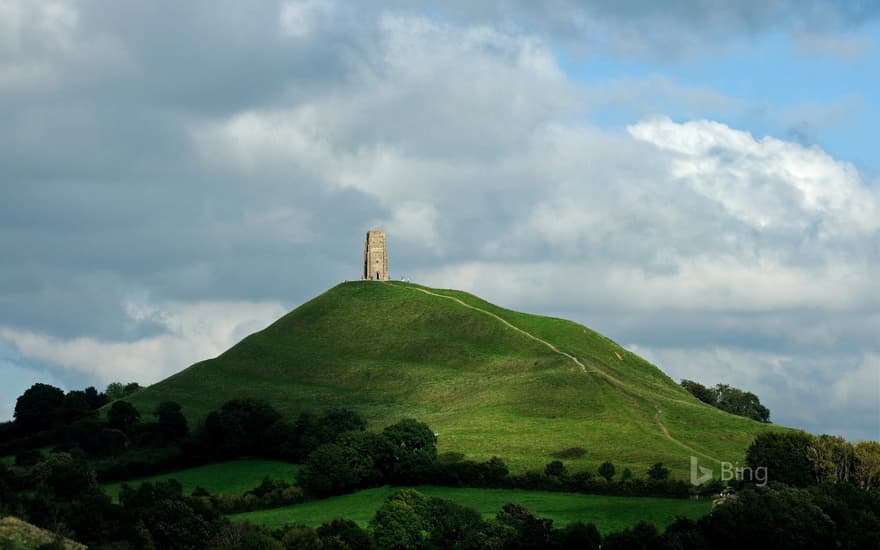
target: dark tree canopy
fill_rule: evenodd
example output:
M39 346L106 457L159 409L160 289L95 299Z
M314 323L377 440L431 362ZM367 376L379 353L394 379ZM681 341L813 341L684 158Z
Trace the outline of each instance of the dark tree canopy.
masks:
M14 412L15 426L20 433L29 434L51 428L58 411L64 400L65 394L61 389L47 384L35 383L17 399Z
M545 467L544 474L549 477L561 477L567 475L567 470L563 463L559 460L555 460L548 463Z
M96 388L92 386L85 388L84 393L85 397L88 402L91 409L97 409L105 405L108 401L106 394L98 392Z
M208 443L218 455L229 457L245 455L261 454L268 443L264 436L272 425L281 420L281 415L265 401L256 399L241 399L227 402L222 406L220 411L209 414L205 422L205 433L208 439Z
M770 411L760 403L759 399L756 395L725 384L718 384L713 388L708 388L694 381L683 379L680 385L698 399L729 413L753 419L762 422L770 422Z
M393 475L396 480L403 482L416 478L430 468L437 456L436 445L436 437L431 429L425 424L412 419L404 419L399 422L385 428L382 433L392 446L394 459Z
M601 464L598 469L598 474L609 482L614 476L616 471L614 465L610 461L606 461Z
M762 422L769 422L770 418L770 411L761 404L757 396L750 392L746 392L730 386L722 384L718 384L715 388L715 392L717 397L717 407L733 414L750 418Z
M121 399L133 393L142 387L136 382L125 384L118 382L113 382L109 384L104 392L107 400L110 401Z
M761 548L788 549L816 549L835 548L834 525L828 516L813 502L808 493L788 487L753 489L740 493L737 499L718 507L711 514L699 521L708 543L706 547L724 549Z
M172 401L165 401L160 404L154 412L161 430L165 436L173 439L186 436L188 433L188 425L185 416L183 415L181 405Z
M813 466L809 459L809 450L813 444L814 437L804 432L770 432L759 434L747 451L746 456L747 465L752 469L762 467L767 469L768 480L796 486L806 486L814 482Z
M663 480L668 479L670 473L669 469L664 466L662 462L659 462L654 464L649 468L648 473L648 478L655 480Z
M88 399L87 394L83 391L74 390L67 393L64 398L61 404L56 411L56 420L59 425L65 426L90 414L94 408Z
M702 402L715 406L717 401L716 396L713 390L694 381L682 379L680 385Z
M108 424L111 428L126 431L130 429L135 424L140 421L140 415L135 406L128 402L124 401L116 401L111 406L107 414L107 418Z

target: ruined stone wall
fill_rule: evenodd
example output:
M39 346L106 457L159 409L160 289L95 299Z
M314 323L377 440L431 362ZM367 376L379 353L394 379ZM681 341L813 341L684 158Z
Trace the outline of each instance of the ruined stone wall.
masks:
M389 280L386 242L384 230L371 230L367 232L364 253L364 278L368 280L376 280L385 281Z

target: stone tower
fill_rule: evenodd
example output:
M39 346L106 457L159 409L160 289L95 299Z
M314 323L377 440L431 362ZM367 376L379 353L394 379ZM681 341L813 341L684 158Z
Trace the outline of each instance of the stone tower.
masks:
M364 254L364 279L385 281L389 280L386 243L385 234L383 230L369 230L366 235Z

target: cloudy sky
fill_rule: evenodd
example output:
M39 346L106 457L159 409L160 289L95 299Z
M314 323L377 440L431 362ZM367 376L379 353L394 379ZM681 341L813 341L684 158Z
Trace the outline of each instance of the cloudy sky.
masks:
M0 418L11 418L15 397L37 380L72 389L119 380L151 383L222 350L339 281L358 277L365 229L382 226L389 233L391 274L431 285L469 290L505 307L570 318L585 323L655 362L673 377L732 384L758 393L779 423L856 438L880 439L880 175L876 133L880 121L880 4L872 2L756 0L445 1L193 1L0 0Z

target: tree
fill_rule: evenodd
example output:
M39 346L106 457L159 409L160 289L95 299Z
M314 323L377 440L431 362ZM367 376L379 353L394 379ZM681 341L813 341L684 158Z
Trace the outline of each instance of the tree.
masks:
M115 401L111 406L107 414L108 425L112 428L126 432L135 424L140 421L140 414L135 407L131 403L124 401Z
M205 434L208 439L208 444L218 456L225 457L232 457L257 453L265 455L265 434L271 426L281 419L281 415L265 401L256 399L240 399L230 401L224 404L219 411L210 413L205 421Z
M793 432L766 432L758 435L752 444L747 450L746 457L747 464L751 469L766 468L767 476L770 480L797 486L806 486L814 482L813 464L809 461L809 450L814 444L815 438L809 433L791 431Z
M69 532L74 539L85 543L92 543L102 536L102 532L106 529L105 520L112 513L110 499L103 492L97 482L95 473L89 463L66 453L54 453L32 468L34 499L28 503L28 515L30 520L37 524L53 530L63 530Z
M757 396L750 392L745 392L736 388L723 384L717 384L714 390L716 397L716 406L721 409L736 415L751 418L760 422L769 422L770 418L770 411L761 404Z
M385 428L382 433L391 445L394 461L392 468L392 477L399 482L408 482L415 481L430 468L436 458L436 437L431 429L425 424L412 419L406 419Z
M153 413L157 418L160 429L165 436L172 439L184 437L188 434L188 425L180 404L172 401L165 401L160 404Z
M295 441L294 446L300 449L300 458L303 458L322 444L333 442L344 433L354 431L364 431L366 427L366 421L359 415L352 411L344 409L332 409L319 417L310 413L301 413L294 425Z
M725 384L718 384L712 389L690 380L684 379L679 384L685 389L701 401L733 414L750 418L762 422L769 422L770 416L770 411L760 403L759 399L755 394L738 389Z
M363 453L354 447L335 443L329 443L320 446L308 456L304 465L298 476L300 485L309 493L320 496L327 496L343 493L359 487L365 484L365 479L375 478L375 463L373 457Z
M129 524L141 523L144 529L157 548L201 548L216 534L221 521L217 513L186 499L183 495L180 484L175 479L153 483L144 482L136 489L123 485L118 496Z
M682 378L680 385L698 399L703 402L715 406L716 404L716 396L713 390L696 382Z
M413 489L403 489L389 496L378 509L370 523L377 548L405 550L422 547L422 532L426 530L424 514L428 499Z
M321 542L322 548L344 548L352 550L369 550L371 547L371 542L368 534L353 521L339 518L324 523L317 528L316 532Z
M61 404L56 410L55 415L57 424L61 426L66 426L92 413L93 408L90 403L85 392L83 391L74 390L67 393L64 397Z
M822 434L814 439L808 450L808 458L812 465L816 482L829 481L849 481L854 459L853 454L853 446L841 437Z
M21 434L32 434L50 428L56 415L64 400L64 392L59 388L47 384L35 383L17 399L14 414L15 427Z
M552 538L552 520L535 517L534 513L526 507L520 504L506 503L496 516L495 521L513 529L516 534L516 542L513 548L532 549L546 548L550 546Z
M424 526L428 534L428 544L436 548L448 548L458 546L474 531L480 528L482 521L481 515L475 510L449 500L431 497L427 502L424 508L423 518Z
M545 476L552 477L562 477L567 475L567 470L563 463L558 460L554 460L547 464L544 471Z
M633 477L632 471L628 468L624 468L624 469L621 474L621 480L624 481L628 481L632 479Z
M605 479L610 482L614 476L616 471L614 465L610 461L606 461L601 464L598 469L598 474Z
M107 387L104 393L109 401L120 399L124 397L124 385L119 382L111 382Z
M591 523L585 524L579 521L575 521L565 526L557 535L562 548L566 548L584 550L598 550L601 545L602 538L595 524Z
M321 550L321 541L318 536L316 530L310 527L298 525L286 525L283 529L282 542L286 548L290 549L305 550Z
M668 479L670 473L668 468L665 468L662 462L659 462L652 465L648 471L648 477L653 480L663 480Z
M611 533L605 537L602 546L603 550L646 550L654 547L659 536L656 527L651 523L641 520L631 529L626 529L619 532Z
M813 501L808 491L777 485L765 487L750 487L738 493L737 497L714 509L712 513L701 519L698 523L708 543L705 547L723 549L761 548L788 549L819 549L841 547L836 544L834 523Z
M855 471L855 477L859 486L867 490L877 489L880 484L880 442L874 441L860 441L854 445Z
M90 408L94 410L99 408L106 404L108 401L106 394L102 393L98 393L97 388L91 386L84 389L84 394L89 404Z

